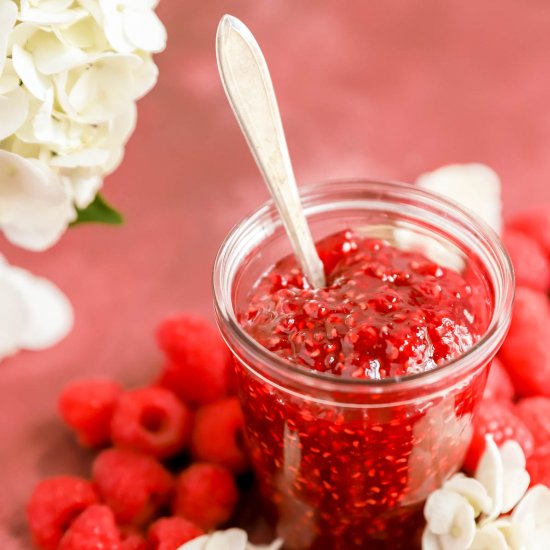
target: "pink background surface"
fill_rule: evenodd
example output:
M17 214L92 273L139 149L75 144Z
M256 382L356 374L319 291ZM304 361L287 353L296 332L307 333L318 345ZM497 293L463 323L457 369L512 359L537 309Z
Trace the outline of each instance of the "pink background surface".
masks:
M152 329L163 316L182 310L211 316L210 272L216 250L229 227L268 196L228 106L217 76L213 43L218 19L226 11L244 19L261 42L273 76L299 182L350 176L412 180L421 172L451 162L481 161L493 166L503 178L506 216L550 199L550 4L543 0L446 0L338 1L290 0L239 1L163 0L158 11L169 29L169 49L157 58L161 74L157 88L140 103L139 124L121 168L106 181L105 196L125 213L127 224L121 228L89 226L69 231L62 241L45 255L19 251L1 240L0 249L10 261L54 280L71 297L77 320L72 334L56 348L40 353L24 353L0 364L0 549L30 548L23 515L24 504L35 482L48 474L88 472L89 454L77 448L55 415L56 396L66 382L77 377L112 375L129 384L141 384L153 376L162 360L153 343Z

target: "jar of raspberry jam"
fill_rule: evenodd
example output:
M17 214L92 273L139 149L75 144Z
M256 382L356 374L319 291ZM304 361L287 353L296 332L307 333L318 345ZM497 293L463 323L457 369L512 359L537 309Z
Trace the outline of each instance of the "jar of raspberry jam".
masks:
M428 495L461 467L471 434L472 417L481 399L491 361L502 342L509 324L514 284L511 263L497 235L481 221L442 198L410 185L364 181L335 182L304 188L302 203L326 271L327 285L325 289L311 289L294 260L284 230L272 203L267 203L233 229L221 247L214 268L215 307L221 332L234 354L239 396L246 419L246 436L266 513L289 550L419 549L423 506Z

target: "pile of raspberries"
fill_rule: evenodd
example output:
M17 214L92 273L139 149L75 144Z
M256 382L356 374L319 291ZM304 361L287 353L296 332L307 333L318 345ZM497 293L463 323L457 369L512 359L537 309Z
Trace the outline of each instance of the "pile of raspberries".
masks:
M510 439L515 440L523 447L532 484L542 484L550 487L550 245L550 205L524 212L507 224L502 238L514 265L517 287L510 331L490 371L485 394L474 423L474 434L464 465L465 470L473 473L485 446L484 434L492 434L498 446Z
M248 469L248 459L242 447L243 416L238 401L232 394L232 375L230 354L215 328L203 319L188 316L166 320L157 329L157 341L166 358L166 363L158 380L148 386L126 391L116 381L104 379L77 381L67 385L59 397L58 406L61 417L82 446L98 450L92 465L91 480L65 475L45 479L36 486L27 507L27 516L34 544L42 550L175 550L184 543L228 522L238 501L238 489L234 478ZM183 469L168 465L185 463Z

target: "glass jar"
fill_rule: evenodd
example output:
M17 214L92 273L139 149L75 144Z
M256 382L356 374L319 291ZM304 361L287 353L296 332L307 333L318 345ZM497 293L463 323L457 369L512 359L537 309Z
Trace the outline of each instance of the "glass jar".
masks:
M269 201L231 230L219 252L214 269L215 308L220 329L234 355L239 396L245 416L246 436L265 509L289 550L321 549L346 550L357 548L400 550L419 547L423 504L428 495L461 467L471 436L472 417L482 397L490 364L505 336L510 320L514 282L510 261L498 236L484 223L449 201L411 185L365 181L334 181L302 189L303 206L315 240L349 228L367 236L380 237L401 248L420 251L433 260L461 271L470 281L479 299L488 305L487 333L465 354L437 368L409 376L379 380L342 378L293 365L262 347L239 326L238 313L246 310L247 297L261 275L291 250L274 205Z

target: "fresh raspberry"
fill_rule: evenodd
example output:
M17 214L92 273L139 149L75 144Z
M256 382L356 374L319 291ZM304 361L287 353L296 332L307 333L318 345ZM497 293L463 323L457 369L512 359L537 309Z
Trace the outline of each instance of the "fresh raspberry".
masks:
M545 446L550 444L550 398L544 397L531 397L523 399L517 403L515 410L515 414L519 417L530 430L534 437L536 446Z
M517 285L527 287L544 292L550 288L550 261L549 257L539 244L529 236L514 230L508 230L504 233L503 240L513 263Z
M550 345L550 302L545 294L525 288L517 288L510 330L500 351L499 356L510 376L519 397L538 395L550 396Z
M473 421L473 436L464 463L464 468L470 472L474 472L485 449L485 435L490 433L493 437L498 447L508 440L516 440L522 448L527 458L534 452L534 440L533 436L525 424L504 404L498 401L490 400L483 400Z
M189 519L206 531L226 522L231 516L238 498L237 489L233 478L229 470L222 466L216 464L202 463L194 463L182 472L177 480L176 489L176 495L173 505L173 514Z
M534 453L528 458L526 467L531 477L531 485L541 484L550 487L550 445L546 445L536 449Z
M41 481L35 488L27 506L27 516L31 533L36 546L44 550L55 550L61 538L76 517L89 506L99 501L91 483L81 478L70 476L58 476Z
M517 230L530 237L537 242L548 255L550 255L550 205L539 207L526 211L515 217L509 225L510 228Z
M137 533L130 533L128 534L122 534L121 539L120 550L148 550L148 546L146 540L142 536Z
M229 351L215 327L202 318L184 315L164 321L158 328L156 334L159 347L163 350L169 359L160 377L159 384L172 390L185 402L198 406L215 401L225 396L228 392L230 377L230 355Z
M204 406L197 411L191 438L191 453L196 460L221 464L235 473L242 473L247 468L247 458L243 449L243 430L244 420L242 411L237 398L232 397Z
M162 518L153 523L150 527L148 533L148 550L175 550L185 543L198 537L205 534L200 528L192 522L180 517L170 517L168 518Z
M499 359L495 358L490 368L490 369L484 394L484 399L492 399L510 402L514 399L515 393L513 384L508 373Z
M66 424L76 432L79 442L85 446L96 447L105 445L110 442L110 427L112 415L117 401L122 392L120 385L114 381L99 379L95 380L85 380L73 382L64 388L59 397L58 404L59 411Z
M113 513L106 505L91 505L78 516L61 539L58 550L120 550L120 535L116 525Z
M93 466L93 479L104 502L112 509L119 524L140 526L150 521L159 510L169 502L173 488L173 480L171 475L158 461L151 457L131 451L116 449L102 451L95 459Z
M149 454L157 458L166 458L174 455L183 449L189 440L192 426L192 412L172 392L164 388L156 387L146 387L123 394L119 399L113 415L111 427L113 441L116 446Z

